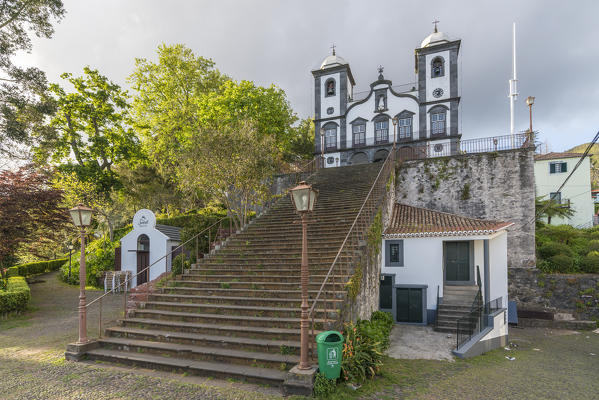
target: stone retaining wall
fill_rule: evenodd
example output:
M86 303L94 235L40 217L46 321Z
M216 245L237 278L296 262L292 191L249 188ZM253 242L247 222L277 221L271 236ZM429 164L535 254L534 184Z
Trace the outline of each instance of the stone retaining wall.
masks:
M513 268L508 271L509 299L517 302L519 310L531 310L548 311L555 314L562 313L572 313L577 320L599 320L599 274L545 274L536 269L526 268Z
M487 153L469 154L404 162L398 169L398 176L396 188L396 198L399 203L476 218L514 222L514 226L508 229L508 267L531 267L535 265L535 227L533 222L535 211L534 148Z

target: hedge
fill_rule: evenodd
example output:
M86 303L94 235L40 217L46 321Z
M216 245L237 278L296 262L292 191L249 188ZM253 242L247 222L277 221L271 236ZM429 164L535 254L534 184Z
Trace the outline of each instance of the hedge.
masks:
M24 277L19 276L17 277L9 277L7 280L6 290L0 290L0 315L6 314L14 311L19 312L25 310L31 297L30 290Z
M60 269L60 267L68 261L68 258L37 262L28 263L15 266L8 268L7 275L8 277L21 276L25 277L46 272L54 271Z

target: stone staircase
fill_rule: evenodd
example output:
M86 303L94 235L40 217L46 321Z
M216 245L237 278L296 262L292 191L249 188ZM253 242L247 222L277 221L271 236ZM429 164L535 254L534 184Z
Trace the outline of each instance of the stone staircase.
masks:
M171 280L156 293L152 294L129 316L106 330L98 348L88 351L87 358L158 369L277 385L282 383L288 370L299 362L301 225L289 197L285 195L241 233L230 238L226 245L210 257ZM310 217L308 236L310 273L309 295L311 299L315 297L336 254L380 169L383 164L369 164L320 170L308 180L319 192L314 212ZM330 300L325 311L324 302L319 302L315 311L315 333L323 329L325 312L329 320L338 318L338 307L332 307ZM329 284L324 289L336 297L335 303L340 305L346 297L346 291ZM347 282L348 276L336 276L337 282Z
M443 298L442 302L439 306L437 317L438 320L434 330L441 332L456 333L458 320L466 316L470 313L472 305L478 291L478 286L449 286L445 285L443 289ZM470 329L476 321L470 321L464 326L464 330Z

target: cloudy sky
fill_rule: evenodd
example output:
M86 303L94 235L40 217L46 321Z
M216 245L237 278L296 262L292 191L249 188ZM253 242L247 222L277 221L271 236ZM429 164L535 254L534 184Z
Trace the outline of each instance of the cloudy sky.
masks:
M461 132L464 138L509 134L508 80L511 73L511 22L517 22L519 98L516 104L516 130L528 128L528 111L524 99L530 95L535 96L534 125L541 133L541 140L549 142L552 150L559 151L590 140L599 128L599 23L599 2L593 0L583 1L523 0L515 1L426 1L238 0L197 1L131 0L64 0L67 14L51 40L36 40L32 54L20 57L21 63L37 65L45 70L52 81L58 81L60 72L79 73L86 64L96 68L124 87L137 57L153 58L160 43L183 43L197 54L215 60L218 69L237 80L251 80L261 85L274 84L284 89L293 108L301 118L311 116L313 111L313 79L310 71L318 67L334 42L337 52L349 62L357 84L356 91L364 90L377 78L376 66L385 66L385 77L396 85L415 81L413 51L433 29L431 21L438 19L440 29L452 38L461 39Z

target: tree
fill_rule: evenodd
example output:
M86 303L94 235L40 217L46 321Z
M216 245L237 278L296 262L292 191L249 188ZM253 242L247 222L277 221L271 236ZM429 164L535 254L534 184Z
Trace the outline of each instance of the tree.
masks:
M16 171L0 171L0 265L7 266L15 261L14 256L20 245L35 243L41 239L34 233L42 229L48 234L61 232L68 220L67 210L61 207L62 193L53 187L47 176L35 171L32 166L28 165Z
M163 44L157 49L158 61L154 62L144 59L135 59L135 72L128 78L136 94L133 99L132 113L135 129L140 135L147 153L160 174L168 180L173 180L182 146L187 140L200 126L198 105L203 97L210 93L216 93L220 87L228 78L220 73L214 66L213 61L196 55L188 48L180 44L170 45Z
M46 94L47 84L45 73L36 68L21 68L15 65L12 59L18 51L30 51L32 47L31 34L45 38L50 38L54 32L52 21L59 21L63 16L65 12L62 1L58 0L38 0L34 1L0 0L0 7L0 154L6 156L14 158L28 158L27 148L33 143L32 131L46 131L45 121L55 110L54 101Z
M50 85L50 91L54 94L58 109L50 124L54 134L42 136L40 144L36 149L36 154L40 162L51 161L58 164L60 171L67 176L74 172L81 182L90 182L94 185L96 192L108 197L113 189L119 189L118 178L112 169L114 164L121 161L133 162L141 156L138 140L132 129L127 124L127 113L129 108L127 93L96 70L85 67L83 76L75 77L69 73L61 74L62 78L67 80L76 91L69 93L57 84Z
M293 128L294 134L291 139L290 148L290 152L296 159L303 160L314 158L314 148L315 128L312 118L307 118L302 120L301 120L297 126Z
M574 215L574 210L570 207L559 203L553 199L542 200L544 196L540 196L535 198L535 203L536 217L538 222L542 217L547 217L547 224L550 225L552 217L568 218Z
M193 137L188 146L182 153L178 178L181 191L200 191L207 194L227 207L238 228L246 224L248 213L254 207L270 197L270 179L280 166L281 154L273 137L260 134L254 122L249 120L242 120L228 126L223 126L218 130L203 130Z

